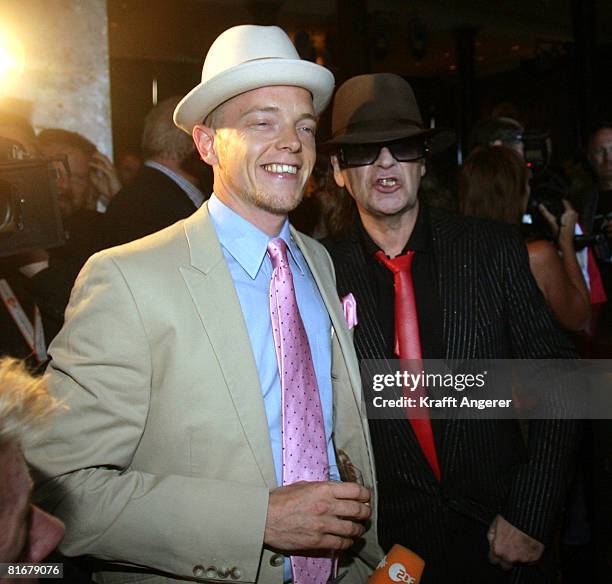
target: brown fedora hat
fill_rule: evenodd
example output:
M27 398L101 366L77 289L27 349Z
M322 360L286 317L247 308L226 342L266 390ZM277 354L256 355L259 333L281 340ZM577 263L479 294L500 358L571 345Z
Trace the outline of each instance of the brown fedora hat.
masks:
M330 149L337 145L386 142L414 136L421 136L427 140L431 152L438 152L450 146L455 140L454 131L446 129L429 129L424 127L420 112L412 89L408 82L398 75L388 73L360 75L349 79L340 86L334 98L332 116L332 138L323 144L324 149Z

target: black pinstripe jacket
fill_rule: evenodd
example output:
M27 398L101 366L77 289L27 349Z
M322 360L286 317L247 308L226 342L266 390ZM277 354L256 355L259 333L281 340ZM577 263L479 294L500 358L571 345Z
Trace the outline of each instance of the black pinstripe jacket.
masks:
M499 513L515 526L542 542L550 543L570 480L578 427L572 422L549 420L531 422L527 444L516 421L468 421L454 420L435 427L443 482L438 483L424 458L408 424L398 433L381 432L381 422L371 422L372 439L394 440L395 462L401 459L406 471L402 475L401 493L393 486L379 484L379 498L392 497L393 517L406 524L404 531L416 539L402 542L428 555L444 557L443 532L448 529L449 510L475 519L484 527ZM526 359L575 357L573 347L552 321L544 300L530 272L525 245L510 226L450 214L430 208L429 212L442 318L443 339L447 360L510 358ZM345 240L326 244L336 268L338 292L342 296L352 291L357 301L359 322L355 330L355 345L359 359L383 359L387 358L383 336L376 320L374 298L356 226ZM393 542L381 540L383 547Z

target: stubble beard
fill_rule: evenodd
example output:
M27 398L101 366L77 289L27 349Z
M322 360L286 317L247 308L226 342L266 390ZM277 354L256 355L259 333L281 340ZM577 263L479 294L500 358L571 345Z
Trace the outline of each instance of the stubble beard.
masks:
M285 196L260 190L253 192L244 193L245 198L252 204L263 211L276 215L286 215L297 207L303 199L303 187L299 193L289 198Z

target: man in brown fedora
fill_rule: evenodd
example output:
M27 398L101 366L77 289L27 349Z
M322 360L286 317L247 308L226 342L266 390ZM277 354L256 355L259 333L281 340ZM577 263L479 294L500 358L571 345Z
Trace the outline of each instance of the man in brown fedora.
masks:
M227 581L272 584L326 584L334 575L336 562L350 573L343 581L363 582L346 550L357 542L370 565L378 560L379 550L365 526L375 497L361 484L337 481L350 463L361 470L365 485L375 485L368 429L360 414L360 382L356 358L334 283L331 261L321 245L291 229L286 214L297 206L314 164L317 117L330 100L335 80L326 68L301 60L287 35L280 28L245 25L228 29L215 40L206 57L201 83L176 106L174 122L192 136L203 160L214 169L214 194L192 216L152 235L94 255L84 268L73 290L64 328L50 348L50 382L54 393L63 396L70 409L61 413L46 443L28 452L28 459L41 478L37 497L67 523L61 550L67 556L86 554L97 558L95 580L109 582Z
M354 77L340 87L333 102L332 137L327 144L340 203L339 216L352 218L333 237L328 247L335 265L339 295L354 294L359 322L353 335L359 359L401 359L449 359L463 361L475 359L571 357L574 350L555 328L529 269L526 250L515 235L504 226L453 215L420 204L418 193L428 154L444 148L452 139L448 132L425 129L411 86L398 75L379 74ZM399 542L420 555L426 562L422 583L547 582L541 559L552 538L569 480L575 434L575 424L552 420L538 420L530 423L528 443L524 443L517 421L482 420L472 421L431 419L429 411L419 419L370 419L370 427L378 478L378 538L384 550Z

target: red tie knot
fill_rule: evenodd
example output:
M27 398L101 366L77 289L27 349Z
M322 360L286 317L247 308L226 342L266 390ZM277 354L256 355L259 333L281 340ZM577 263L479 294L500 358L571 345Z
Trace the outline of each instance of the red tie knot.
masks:
M288 267L287 245L282 238L274 238L268 242L267 249L274 269L281 267Z
M395 274L403 272L410 272L412 262L415 252L413 251L408 251L403 255L391 259L386 256L382 250L378 250L375 254L376 259Z

